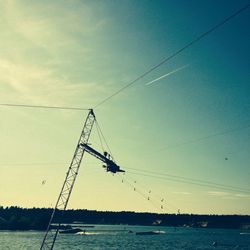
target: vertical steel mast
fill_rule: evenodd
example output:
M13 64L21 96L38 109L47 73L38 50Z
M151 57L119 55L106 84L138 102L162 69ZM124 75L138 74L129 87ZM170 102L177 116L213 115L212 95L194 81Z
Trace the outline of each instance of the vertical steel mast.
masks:
M80 137L75 150L74 155L71 162L68 170L61 190L54 209L51 216L44 238L41 245L40 250L48 250L46 249L52 250L54 246L59 230L61 223L60 221L54 221L55 217L57 213L61 213L66 210L67 205L74 185L79 169L85 150L86 149L80 145L87 144L95 120L95 116L93 111L91 108L87 117ZM57 225L55 230L51 230L52 223Z

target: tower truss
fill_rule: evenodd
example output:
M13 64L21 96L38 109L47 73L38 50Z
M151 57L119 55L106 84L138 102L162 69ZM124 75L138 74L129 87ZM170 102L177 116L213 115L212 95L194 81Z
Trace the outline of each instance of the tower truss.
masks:
M79 169L85 150L86 149L80 145L87 144L95 121L95 114L91 108L87 117L82 131L75 150L73 157L68 170L66 176L58 198L50 219L46 232L41 245L40 250L52 250L54 246L61 224L61 222L56 220L58 215L62 215L65 210L66 210L71 193L78 173ZM54 225L56 226L54 230ZM53 228L52 226L53 223Z

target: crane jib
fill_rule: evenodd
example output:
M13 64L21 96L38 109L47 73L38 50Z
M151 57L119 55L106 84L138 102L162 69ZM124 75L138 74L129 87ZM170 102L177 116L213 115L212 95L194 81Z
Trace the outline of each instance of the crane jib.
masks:
M107 157L107 155L103 155L85 143L82 143L78 145L85 149L85 151L94 156L105 163L107 166L106 165L106 170L109 172L115 173L120 172L126 172L123 170L121 170L119 166L112 160Z

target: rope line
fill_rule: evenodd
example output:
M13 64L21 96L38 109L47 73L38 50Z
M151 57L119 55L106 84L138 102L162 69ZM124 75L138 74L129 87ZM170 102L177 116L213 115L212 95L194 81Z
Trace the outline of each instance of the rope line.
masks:
M164 151L169 149L176 148L191 144L199 142L204 140L208 140L215 137L222 136L228 134L237 132L241 130L244 130L250 128L250 124L245 125L247 126L237 127L239 128L234 128L229 130L225 130L217 133L212 134L198 138L181 143L170 146L163 147L153 152L152 154L158 152Z
M126 179L123 175L123 177L119 174L117 175L121 178L122 178L123 183L126 184L132 188L132 189L146 200L151 203L151 205L157 209L158 211L162 212L162 208L161 210L160 207L152 200L147 198L149 197L146 195L132 184L127 180Z
M171 207L173 207L171 208L177 211L179 211L179 207L178 209L177 207L173 205L168 202L166 202L166 199L160 196L155 193L150 189L147 193L147 197L151 199L155 199L153 198L152 197L152 192L154 195L154 197L157 197L156 201L159 205L159 208L160 206L162 210L166 208L166 206ZM128 176L126 176L128 180L129 178L131 181L132 182L138 185L139 187L140 185L142 189L149 189L144 186L143 186L137 181ZM164 207L163 205L164 203Z
M186 177L180 176L164 173L150 171L137 169L135 168L126 168L129 169L134 170L143 173L147 173L160 176L166 176L171 178L187 180L187 181L191 181L199 183L212 185L225 188L230 188L243 192L250 192L250 189L239 187L229 185L221 184L214 182L210 181L202 180Z
M97 132L101 147L104 153L104 151L105 151L102 140L99 128L97 125L96 121L95 124Z
M91 110L89 109L77 107L71 107L55 106L51 106L35 105L19 104L4 103L0 103L0 106L15 107L32 108L48 109L52 109L69 110L75 110L82 111Z
M149 177L159 179L167 180L177 182L189 184L194 185L201 186L205 187L214 188L218 190L223 190L235 192L241 192L250 194L250 191L237 189L222 187L221 187L214 185L203 183L198 183L186 180L182 180L176 179L169 177L156 176L148 174L140 173L131 172L127 172L127 173L137 175Z
M110 99L117 95L121 92L129 87L150 73L175 57L179 54L193 45L217 29L222 26L230 20L249 8L250 4L250 3L249 3L232 14L205 32L200 35L190 42L164 59L159 63L154 66L138 77L129 83L112 94L98 103L94 106L94 109L106 102Z
M114 160L114 157L108 144L106 138L105 138L103 133L97 120L96 121L96 125L100 133L107 148L109 152L108 152L112 157Z

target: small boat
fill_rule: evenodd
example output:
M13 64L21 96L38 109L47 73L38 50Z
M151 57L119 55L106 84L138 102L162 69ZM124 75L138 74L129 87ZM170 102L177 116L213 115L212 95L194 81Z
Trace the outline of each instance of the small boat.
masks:
M152 235L161 234L165 234L165 231L145 231L141 232L137 232L134 234L139 235Z
M73 228L75 229L71 229L60 231L61 234L75 234L81 232L82 232L82 230L78 228Z

